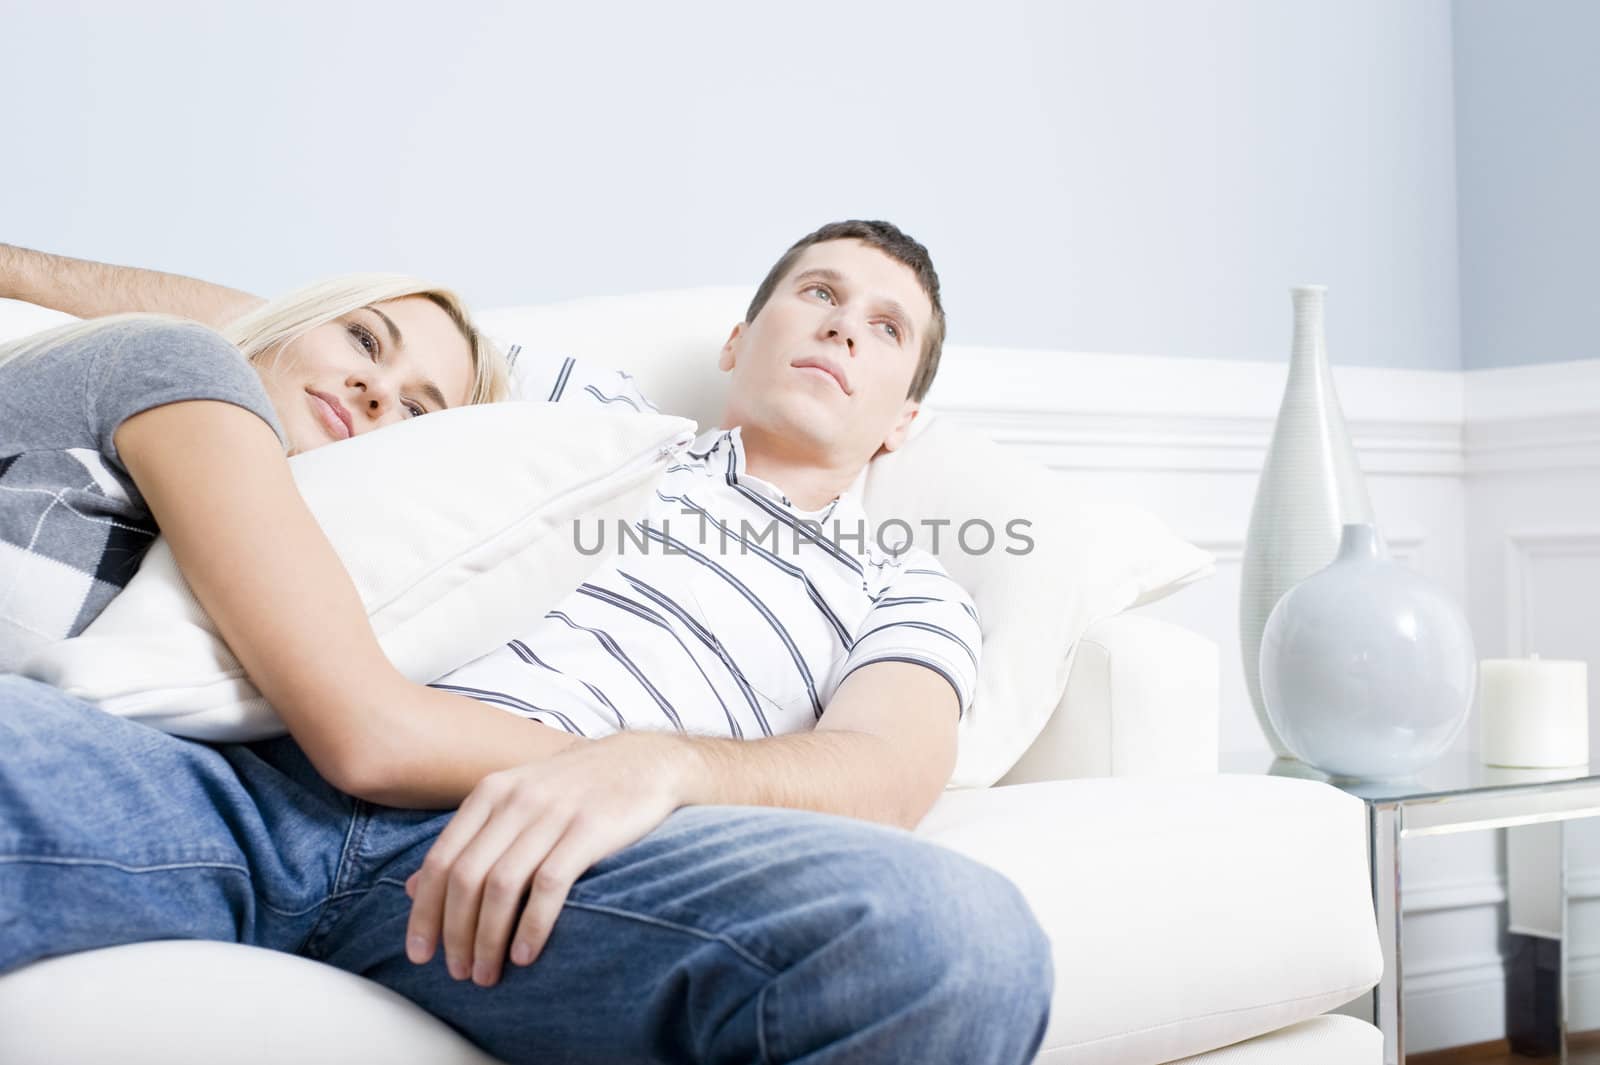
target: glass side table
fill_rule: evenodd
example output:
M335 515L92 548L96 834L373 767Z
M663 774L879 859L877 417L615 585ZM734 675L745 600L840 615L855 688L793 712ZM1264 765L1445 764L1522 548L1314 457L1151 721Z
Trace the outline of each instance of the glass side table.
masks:
M1513 1052L1535 1056L1557 1055L1567 1063L1568 932L1564 821L1600 815L1600 776L1587 766L1565 769L1505 769L1481 765L1477 751L1453 752L1411 777L1379 781L1335 779L1303 763L1275 758L1268 752L1224 753L1219 760L1219 772L1291 776L1324 781L1364 800L1368 816L1369 867L1384 965L1382 979L1372 993L1372 1021L1384 1034L1384 1065L1404 1065L1404 1020L1402 1010L1401 839L1409 837L1499 828L1506 829L1509 958L1507 963L1506 1034Z

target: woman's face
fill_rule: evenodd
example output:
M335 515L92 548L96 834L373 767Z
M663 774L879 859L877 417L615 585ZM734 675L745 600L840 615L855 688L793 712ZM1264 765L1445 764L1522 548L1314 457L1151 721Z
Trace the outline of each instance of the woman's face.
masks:
M279 356L262 360L257 367L294 454L418 416L467 403L473 377L470 345L445 312L426 297L405 297L364 307L313 329L285 347Z

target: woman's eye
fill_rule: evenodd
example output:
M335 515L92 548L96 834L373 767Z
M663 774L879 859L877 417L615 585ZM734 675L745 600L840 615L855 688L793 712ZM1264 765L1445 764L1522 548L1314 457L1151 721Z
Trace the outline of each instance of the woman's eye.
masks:
M883 327L893 339L899 340L900 335L898 328L891 322L884 322Z
M406 403L407 409L411 411L413 417L420 417L427 413L427 409L415 403Z
M370 331L358 324L352 324L348 329L365 351L369 358L376 358L378 347L377 341Z

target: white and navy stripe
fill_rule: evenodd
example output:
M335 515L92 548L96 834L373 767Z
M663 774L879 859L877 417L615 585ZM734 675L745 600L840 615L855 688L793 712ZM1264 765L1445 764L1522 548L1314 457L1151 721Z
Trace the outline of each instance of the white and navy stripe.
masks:
M516 344L509 344L507 350L511 398L530 401L589 403L615 409L620 406L642 412L660 412L642 393L634 379L628 374L589 364L571 357L530 350Z
M949 681L964 715L976 689L981 637L972 598L925 552L913 549L896 557L879 549L857 496L847 493L817 512L800 511L774 486L745 472L742 436L737 428L708 430L662 476L650 513L629 531L634 537L619 551L616 528L604 530L608 549L617 552L551 612L529 623L516 640L443 678L437 685L588 738L633 728L738 738L768 736L812 729L845 676L874 661L904 661L927 667ZM779 532L762 543L738 538L744 524ZM554 375L572 399L572 366ZM617 395L597 386L589 399L600 404ZM584 529L584 543L593 543L598 530Z

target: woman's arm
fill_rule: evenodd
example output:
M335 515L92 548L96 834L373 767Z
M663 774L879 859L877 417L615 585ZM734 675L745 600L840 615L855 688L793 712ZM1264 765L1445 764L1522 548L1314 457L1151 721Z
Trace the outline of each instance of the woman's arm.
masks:
M537 760L583 740L466 698L411 683L386 658L371 628L354 583L300 495L273 430L255 414L227 402L196 399L153 408L125 420L114 434L115 445L168 542L192 591L246 671L322 775L346 793L384 805L451 809L488 773Z
M191 318L218 329L265 301L251 294L185 276L78 259L0 244L0 297L18 299L85 318L135 311L167 313Z

